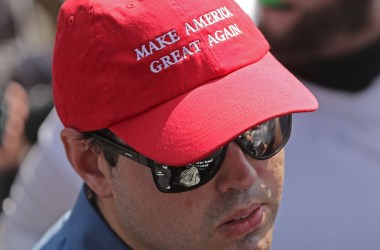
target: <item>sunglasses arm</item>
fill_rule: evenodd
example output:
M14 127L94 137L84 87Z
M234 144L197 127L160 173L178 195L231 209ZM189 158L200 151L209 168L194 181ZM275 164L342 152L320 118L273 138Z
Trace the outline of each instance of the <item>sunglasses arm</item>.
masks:
M111 147L120 154L128 158L145 166L149 167L148 160L147 158L140 154L134 151L111 141L105 138L94 133L92 133L93 136L104 144L106 144Z

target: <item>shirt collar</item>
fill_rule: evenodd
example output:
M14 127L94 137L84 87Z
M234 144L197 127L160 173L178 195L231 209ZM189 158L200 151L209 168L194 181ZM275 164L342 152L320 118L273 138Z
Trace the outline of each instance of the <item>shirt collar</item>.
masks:
M92 204L86 195L86 187L84 186L81 191L70 217L67 222L64 233L68 243L69 249L120 249L131 250L116 234L105 221L101 215Z

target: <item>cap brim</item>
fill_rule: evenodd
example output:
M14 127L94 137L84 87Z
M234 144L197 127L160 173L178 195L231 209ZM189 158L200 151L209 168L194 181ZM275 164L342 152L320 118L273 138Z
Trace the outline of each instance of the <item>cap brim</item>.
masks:
M308 112L316 110L318 106L317 100L305 87L268 52L260 61L242 68L223 77L213 80L174 99L137 116L109 127L112 131L134 149L149 158L161 163L176 166L188 164L200 160L248 129L268 119L286 114L300 112ZM196 74L199 72L188 72L188 74Z

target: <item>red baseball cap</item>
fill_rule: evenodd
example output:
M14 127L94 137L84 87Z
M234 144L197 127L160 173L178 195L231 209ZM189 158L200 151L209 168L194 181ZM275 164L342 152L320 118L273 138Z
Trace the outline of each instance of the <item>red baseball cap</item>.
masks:
M106 0L67 0L60 9L53 62L53 79L55 106L64 126L71 127L83 132L108 128L138 152L158 162L171 165L183 165L202 159L246 130L266 120L289 113L313 111L317 109L317 101L311 93L270 54L268 43L251 20L233 0L130 0L126 1Z

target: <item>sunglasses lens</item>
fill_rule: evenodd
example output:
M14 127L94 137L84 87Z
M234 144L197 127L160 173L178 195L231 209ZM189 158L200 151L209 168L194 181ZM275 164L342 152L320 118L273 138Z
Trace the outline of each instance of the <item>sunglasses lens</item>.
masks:
M257 126L247 131L240 136L237 141L244 151L252 157L256 159L266 159L271 157L280 151L284 146L288 140L290 136L291 128L291 115L287 115L272 119Z
M166 192L182 192L190 190L196 188L205 184L213 178L219 169L221 164L223 161L226 150L222 148L216 152L206 159L200 161L193 164L189 164L185 166L177 167L173 167L155 163L152 170L156 185L161 191Z
M185 166L175 167L160 164L154 162L153 165L152 171L156 185L161 192L174 193L187 191L194 189L203 185L210 181L217 173L224 159L227 147L223 147L206 159L193 164L189 164ZM289 139L291 130L291 115L285 115L287 116L278 117L263 123L247 131L237 138L236 140L243 150L253 158L261 160L269 158L273 156L281 150Z

